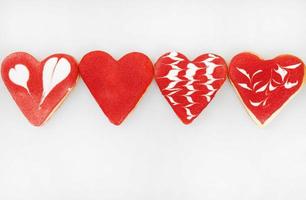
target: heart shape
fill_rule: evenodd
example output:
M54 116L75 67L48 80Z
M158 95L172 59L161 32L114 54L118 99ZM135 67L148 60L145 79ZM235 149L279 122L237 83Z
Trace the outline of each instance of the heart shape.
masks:
M99 51L94 51L85 55L80 62L79 67L80 74L91 93L102 110L113 124L117 125L121 124L126 117L135 106L143 95L153 78L153 64L147 56L141 53L135 52L127 54L117 61L112 56L105 52Z
M251 116L260 125L266 125L290 99L296 94L303 84L304 74L304 64L301 59L291 55L282 55L270 60L263 60L257 56L251 53L240 53L233 58L229 66L229 77L233 85Z
M210 54L204 54L198 57L194 61L189 61L183 54L175 52L171 52L165 54L159 58L155 65L155 79L162 93L177 115L183 123L188 124L192 122L212 100L217 92L221 87L226 79L227 69L226 64L223 58L217 55L209 53Z
M78 75L78 71L77 64L73 57L65 54L55 54L50 56L41 62L38 62L32 55L22 52L18 52L10 55L5 58L2 64L1 72L2 78L5 84L16 103L31 124L35 126L40 126L45 122L64 99L75 85Z

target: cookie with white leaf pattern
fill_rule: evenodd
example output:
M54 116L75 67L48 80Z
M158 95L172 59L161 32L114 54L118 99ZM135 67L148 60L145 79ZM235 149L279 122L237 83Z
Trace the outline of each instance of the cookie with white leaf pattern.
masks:
M229 77L231 82L244 104L251 117L261 126L267 124L280 110L301 88L303 84L304 74L304 64L302 60L292 55L282 55L270 60L264 60L251 53L241 53L233 57L229 66Z
M37 61L34 57L29 54L22 52L18 52L10 55L5 58L2 64L1 72L2 78L11 95L24 115L25 115L29 122L35 126L41 126L61 103L75 85L78 75L78 69L77 64L73 57L65 54L55 54L48 57L41 62Z
M155 65L155 79L162 93L177 115L184 124L190 124L212 100L217 92L221 87L226 79L227 71L227 67L223 58L217 55L209 53L201 55L191 62L183 54L175 52L171 52L165 54L159 58Z

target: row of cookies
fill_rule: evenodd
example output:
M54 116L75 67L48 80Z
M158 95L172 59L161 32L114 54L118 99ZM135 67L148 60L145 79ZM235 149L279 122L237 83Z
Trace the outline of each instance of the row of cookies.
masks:
M117 60L107 53L102 51L93 51L85 55L78 64L72 56L64 54L54 54L41 61L37 61L32 55L22 52L16 52L6 57L2 63L1 72L2 78L11 95L22 112L32 125L38 126L42 125L60 105L76 84L79 74L104 113L114 125L119 125L136 105L154 78L164 96L182 122L189 125L212 100L225 81L228 76L233 86L252 118L261 126L267 124L280 110L303 86L305 66L302 60L292 55L282 55L270 60L264 60L251 53L241 53L233 57L228 67L224 59L218 55L210 53L204 54L191 61L181 53L175 52L166 53L159 58L153 67L152 61L146 55L136 52L130 53Z

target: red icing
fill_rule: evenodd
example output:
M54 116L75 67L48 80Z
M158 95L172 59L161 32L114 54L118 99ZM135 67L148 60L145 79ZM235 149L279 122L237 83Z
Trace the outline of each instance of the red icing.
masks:
M271 60L263 60L251 53L242 53L235 56L232 60L229 67L229 76L233 84L247 108L256 118L262 125L279 109L288 101L290 97L298 91L302 85L304 76L304 64L299 58L289 55L285 55L279 56Z
M219 90L226 79L227 68L224 59L214 54L204 54L198 57L194 61L190 61L182 54L173 52L165 54L159 58L155 65L155 78L162 93L175 112L182 121L183 123L188 124L192 122L202 111L214 97L217 91Z
M83 57L79 65L80 74L82 78L97 102L110 121L116 125L119 125L125 119L128 114L136 105L153 79L153 65L149 58L144 54L135 52L127 54L117 61L110 55L105 52L99 51L93 51Z
M76 61L71 56L63 54L55 54L40 62L30 55L22 52L14 53L5 58L2 64L2 69L1 73L5 84L18 106L26 117L33 125L38 126L42 125L43 123L56 108L73 87L75 86L78 75L78 70ZM55 60L66 59L70 64L71 69L69 74L62 79L59 83L50 88L49 92L47 92L43 101L43 73L44 65L51 57ZM16 81L17 74L22 75L22 80L23 86ZM11 71L11 79L9 74ZM57 76L62 76L62 73ZM20 65L23 67L16 67ZM28 76L25 75L27 74L28 71ZM24 78L28 77L28 79Z

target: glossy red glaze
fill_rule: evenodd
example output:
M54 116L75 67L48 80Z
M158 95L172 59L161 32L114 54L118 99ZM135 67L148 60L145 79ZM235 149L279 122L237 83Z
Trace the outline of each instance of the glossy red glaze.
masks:
M94 51L85 55L82 59L79 65L80 74L85 83L98 104L109 119L113 124L118 125L122 123L122 122L130 112L136 105L147 89L153 78L153 65L149 58L144 54L135 52L127 54L117 61L112 56L105 52L99 51Z

